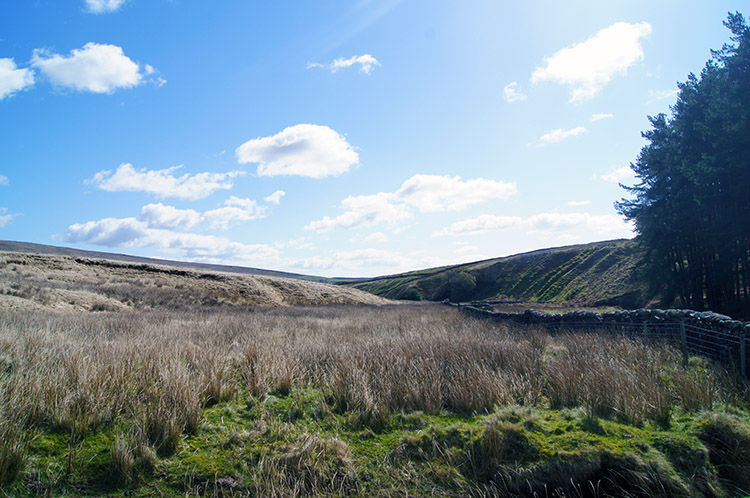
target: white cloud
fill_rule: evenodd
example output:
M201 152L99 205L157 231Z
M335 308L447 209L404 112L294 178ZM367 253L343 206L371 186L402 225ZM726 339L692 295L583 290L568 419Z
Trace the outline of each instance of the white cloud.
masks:
M592 204L590 203L592 202L588 200L584 200L582 201L570 201L566 203L569 206L576 207L580 207L588 205Z
M202 215L197 211L190 209L180 209L158 203L156 204L149 204L142 207L140 215L138 219L146 223L148 227L154 228L175 229L186 229L191 228L201 223L202 219Z
M517 89L518 83L514 81L503 88L503 97L505 101L510 103L520 101L526 100L526 95Z
M68 243L81 243L112 247L148 247L167 252L175 253L188 260L227 264L262 265L277 260L279 253L277 249L264 244L245 244L233 241L223 237L176 232L171 230L151 228L146 221L133 218L107 218L97 221L70 225L65 233L59 236Z
M427 257L417 254L406 254L386 250L369 248L346 251L338 251L328 256L317 256L300 259L294 262L289 266L299 271L311 273L328 273L335 268L336 276L374 276L386 273L395 273L420 268L433 267L450 263L448 261L432 257Z
M53 84L79 91L87 91L95 93L111 93L118 89L129 88L142 84L147 73L153 73L154 69L150 66L142 68L123 53L123 49L119 46L89 42L80 49L73 49L68 56L51 53L42 49L35 50L32 57L32 66L40 70Z
M24 68L18 68L12 58L0 58L0 101L9 96L16 92L24 90L34 84L34 71Z
M304 229L325 232L337 229L351 229L384 223L391 227L412 218L414 210L424 213L430 213L448 211L459 211L476 204L495 199L506 199L518 192L515 183L502 182L480 178L464 181L459 177L420 174L414 176L403 183L399 190L394 193L381 192L373 195L351 196L342 201L341 207L346 212L333 218L327 216L322 219L309 223Z
M590 121L593 122L599 121L605 119L610 119L614 117L614 114L610 113L598 113L591 116Z
M389 226L393 226L405 220L412 218L413 214L405 204L396 202L396 196L391 193L379 193L373 195L351 196L344 199L341 203L341 207L347 211L342 214L333 218L326 216L322 220L312 221L303 228L319 232L327 232L337 229L351 229L384 223Z
M225 173L213 173L205 172L192 175L187 174L177 177L173 173L183 166L175 166L160 170L135 169L131 163L122 163L113 174L111 170L98 171L91 180L85 180L85 183L94 185L102 190L113 192L118 191L144 192L161 197L175 197L193 200L204 198L221 189L229 189L233 187L232 179L245 173L240 171L233 171Z
M264 217L267 212L267 207L259 206L256 201L232 196L225 202L223 207L201 213L192 209L180 209L159 203L143 206L138 220L146 223L148 228L167 229L188 229L200 225L205 225L213 229L226 230L232 221L250 221Z
M387 235L381 232L376 232L371 234L364 238L364 242L377 243L384 243L388 241L389 240Z
M661 91L650 90L648 93L649 99L645 104L650 104L657 101L669 99L674 98L679 94L679 89L673 90L659 90Z
M464 220L454 223L432 234L434 237L441 236L454 236L473 235L485 233L490 231L520 226L522 223L522 218L513 216L503 216L487 214L482 214L476 218Z
M542 136L539 139L542 144L549 143L556 143L561 141L567 138L580 135L586 133L587 128L580 126L574 128L566 130L562 129L562 128L550 131Z
M633 177L634 173L629 166L625 166L618 168L614 168L608 173L600 176L601 179L607 182L614 183L619 183L625 179Z
M5 176L1 174L0 175L0 186L7 186L9 183L8 178Z
M236 149L236 155L239 163L259 163L257 173L261 176L296 175L317 178L345 173L352 166L359 163L359 155L343 136L326 126L310 124L299 124L287 128L275 135L249 140Z
M626 74L627 69L644 58L644 54L641 39L649 35L652 30L651 25L645 22L634 24L618 22L600 31L588 40L560 50L545 60L545 65L536 69L532 75L532 82L550 81L572 87L570 102L577 102L593 98L598 93L616 76Z
M233 221L250 221L265 217L267 212L267 207L258 205L256 201L246 198L240 198L233 196L224 202L225 206L217 209L205 212L202 217L202 222L207 224L212 228L224 229L228 228L229 223Z
M572 240L590 237L631 237L633 233L632 224L624 221L622 217L615 215L593 215L589 213L542 213L526 218L483 214L476 218L459 221L433 233L433 237L444 236L463 236L480 234L498 230L511 229L525 229L529 234L562 236Z
M542 213L531 217L525 221L530 233L559 233L594 235L598 237L633 237L632 225L624 220L621 216L612 214L602 215L593 215L589 213Z
M8 224L16 215L11 214L7 214L7 208L0 208L0 228L1 228Z
M272 194L264 198L265 201L272 204L279 205L280 203L281 198L285 196L286 195L285 191L281 190L277 190Z
M324 64L313 62L308 62L307 68L328 68L333 73L350 67L356 64L360 66L360 71L369 75L376 66L381 66L380 62L370 54L365 54L363 55L356 55L347 59L343 58L335 59L331 64Z
M447 211L459 211L476 204L482 203L495 199L507 199L518 192L516 184L480 178L464 181L457 177L418 174L405 181L395 195L399 200L412 206L424 213Z
M86 7L86 11L97 14L111 12L118 10L125 2L127 0L85 0Z

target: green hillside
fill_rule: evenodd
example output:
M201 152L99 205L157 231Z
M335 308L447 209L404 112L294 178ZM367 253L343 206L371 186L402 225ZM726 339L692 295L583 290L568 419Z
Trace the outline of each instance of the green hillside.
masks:
M450 266L370 279L347 284L383 297L395 299L440 301L447 298L453 301L464 301L498 299L553 302L565 302L581 305L617 305L625 307L637 307L645 305L649 299L645 285L639 275L640 251L633 240L615 240L542 250L517 255L454 266Z

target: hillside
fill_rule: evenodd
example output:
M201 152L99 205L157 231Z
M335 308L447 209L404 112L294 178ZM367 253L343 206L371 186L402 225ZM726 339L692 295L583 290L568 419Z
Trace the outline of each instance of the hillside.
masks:
M387 300L355 289L293 278L214 271L198 268L58 255L0 251L0 309L16 309L27 310L40 309L110 311L133 309L182 309L205 306L290 306L344 304L386 304Z
M391 299L468 301L497 299L554 302L567 302L572 304L588 306L616 305L626 307L638 307L647 304L649 300L645 285L639 275L640 252L633 240L615 240L541 250L516 255L460 265L450 266L370 279L346 284L352 287Z

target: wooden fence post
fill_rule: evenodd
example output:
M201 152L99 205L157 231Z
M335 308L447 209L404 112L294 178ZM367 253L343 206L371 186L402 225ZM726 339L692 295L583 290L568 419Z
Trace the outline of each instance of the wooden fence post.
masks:
M681 347L682 345L683 363L686 368L688 364L688 354L687 341L685 325L684 320L681 320L680 323Z

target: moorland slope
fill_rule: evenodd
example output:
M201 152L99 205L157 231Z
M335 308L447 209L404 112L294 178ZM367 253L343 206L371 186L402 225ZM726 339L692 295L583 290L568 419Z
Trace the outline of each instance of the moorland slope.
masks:
M651 300L639 271L641 252L633 240L613 240L586 244L540 250L511 256L369 279L344 284L387 298L438 301L448 298L452 301L465 301L497 299L548 302L564 302L581 306L603 306L612 305L632 308L645 306Z
M387 300L356 289L299 279L225 272L155 264L69 256L0 251L0 309L43 309L105 311L115 311L129 309L180 309L204 306L297 306L343 304L385 304Z

